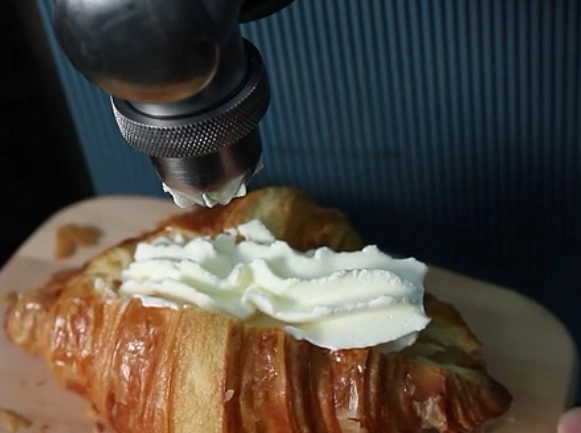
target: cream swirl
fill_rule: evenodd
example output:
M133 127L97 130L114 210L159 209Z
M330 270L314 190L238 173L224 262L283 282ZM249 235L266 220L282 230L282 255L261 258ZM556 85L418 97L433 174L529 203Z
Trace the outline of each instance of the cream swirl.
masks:
M227 314L256 326L278 326L297 339L304 339L318 346L334 350L369 347L381 345L389 350L398 350L414 342L418 333L430 322L423 309L424 282L427 266L412 258L394 259L373 245L354 252L335 252L325 247L303 252L292 249L287 243L276 239L261 222L255 220L226 231L214 238L199 237L188 240L181 237L160 237L148 243L144 242L137 245L133 262L123 271L120 292L141 297L145 305L182 307L188 305L195 305L207 311Z

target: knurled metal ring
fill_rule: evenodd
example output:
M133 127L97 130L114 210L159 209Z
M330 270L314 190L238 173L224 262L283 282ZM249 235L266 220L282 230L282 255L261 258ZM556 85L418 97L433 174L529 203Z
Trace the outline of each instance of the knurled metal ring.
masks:
M156 119L137 116L135 112L131 113L132 120L126 114L130 106L124 102L111 98L114 116L122 136L133 148L155 157L170 158L184 158L208 154L235 143L254 130L266 112L270 101L270 90L266 70L259 52L252 44L247 43L246 47L249 60L249 72L247 82L237 94L224 104L208 112L182 119ZM143 117L143 123L133 119Z

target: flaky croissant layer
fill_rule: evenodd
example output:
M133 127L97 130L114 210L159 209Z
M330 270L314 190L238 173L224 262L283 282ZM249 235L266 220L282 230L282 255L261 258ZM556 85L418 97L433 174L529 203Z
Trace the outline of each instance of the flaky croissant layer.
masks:
M432 431L447 433L468 432L506 411L512 399L505 388L487 375L480 351L480 344L453 308L426 294L425 308L432 321L414 344L401 352L385 355L374 349L331 351L292 338L279 329L249 327L227 316L205 312L197 307L167 308L142 306L140 299L120 297L116 291L121 270L130 263L136 242L172 231L194 236L219 234L222 230L258 217L277 237L302 250L326 245L337 250L354 250L364 245L342 214L318 207L299 191L285 188L271 188L256 191L226 207L203 209L164 222L158 230L123 243L103 253L75 272L56 276L44 286L18 298L5 315L6 336L23 350L44 359L61 386L88 399L118 433L311 433L342 432L393 433Z

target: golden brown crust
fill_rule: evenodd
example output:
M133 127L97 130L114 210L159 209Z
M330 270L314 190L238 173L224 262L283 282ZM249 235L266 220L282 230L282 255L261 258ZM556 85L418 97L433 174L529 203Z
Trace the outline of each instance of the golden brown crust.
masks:
M412 347L386 356L373 349L330 351L294 339L279 329L249 328L226 316L207 313L195 307L176 309L143 306L139 300L119 297L116 292L121 269L130 263L136 242L168 232L212 235L251 219L259 218L277 237L302 250L325 245L337 250L354 250L364 245L341 212L319 208L305 194L289 188L268 188L254 192L224 207L197 210L165 221L155 230L124 242L91 260L82 269L54 277L47 285L16 300L5 315L4 329L11 341L27 352L43 357L62 386L87 398L119 433L159 433L360 432L413 433L428 430L444 433L468 432L508 410L511 399L509 392L486 373L480 344L454 308L427 294L424 305L432 321Z
M13 411L6 409L0 409L0 425L2 425L7 432L16 432L27 428L31 426L32 422L27 418Z

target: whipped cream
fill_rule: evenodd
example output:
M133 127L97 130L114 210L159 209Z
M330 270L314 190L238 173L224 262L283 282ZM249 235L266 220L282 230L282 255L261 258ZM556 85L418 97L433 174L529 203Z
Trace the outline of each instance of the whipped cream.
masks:
M244 174L224 183L220 189L216 191L210 192L201 191L197 192L184 192L174 189L162 182L163 191L170 194L175 204L181 208L188 208L195 205L199 205L212 208L218 204L222 205L226 205L234 199L245 196L247 192L246 185L244 181Z
M226 205L234 199L245 196L247 192L246 182L247 174L244 173L223 183L220 188L214 191L193 191L185 192L174 189L162 182L162 190L171 195L174 202L179 208L188 208L195 205L200 205L206 207L213 207L217 205ZM263 167L262 157L258 162L255 170L252 176L256 175Z
M255 326L278 326L297 339L304 339L318 346L334 350L379 346L388 351L399 350L414 343L417 335L430 321L423 308L424 278L428 267L412 258L395 259L382 252L375 246L368 246L356 252L335 252L325 247L303 252L295 251L286 243L276 239L261 222L255 220L226 231L214 238L206 237L187 239L181 236L160 237L148 243L138 243L133 262L123 271L120 293L140 297L144 305L180 307L194 305L211 312L225 313Z

